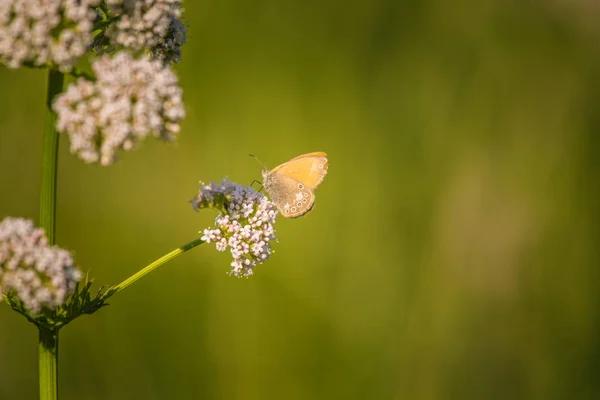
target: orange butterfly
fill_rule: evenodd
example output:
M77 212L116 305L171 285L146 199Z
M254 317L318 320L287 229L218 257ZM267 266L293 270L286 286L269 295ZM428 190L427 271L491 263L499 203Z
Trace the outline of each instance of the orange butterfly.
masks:
M323 152L313 152L296 157L276 167L269 171L265 169L261 172L264 179L263 184L264 187L279 210L284 217L295 218L302 216L312 209L315 201L315 196L313 191L323 180L328 170L328 165L327 154Z

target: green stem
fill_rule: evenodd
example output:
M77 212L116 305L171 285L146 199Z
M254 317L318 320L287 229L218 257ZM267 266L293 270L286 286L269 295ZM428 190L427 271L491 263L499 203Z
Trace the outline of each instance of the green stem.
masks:
M112 287L109 293L109 297L117 293L152 271L161 265L167 262L181 254L203 243L203 239L196 239L170 252L156 260L133 275L122 282Z
M50 330L43 327L39 327L39 378L40 400L57 400L57 391L58 371L57 367L58 357L58 330Z
M48 85L46 103L47 109L46 126L44 134L43 143L42 176L40 202L40 225L46 232L49 241L51 245L55 243L55 229L56 195L57 167L59 134L56 129L56 115L52 110L52 102L55 96L62 91L64 79L64 74L56 70L50 69L48 75Z
M57 175L58 142L59 138L55 127L56 115L52 110L52 102L55 96L62 91L64 80L64 74L56 70L50 69L48 75L48 83L46 103L47 109L46 125L43 140L42 177L41 184L39 224L46 232L50 244L55 244L56 185ZM40 400L57 400L57 389L58 336L58 330L52 330L39 326L39 378Z

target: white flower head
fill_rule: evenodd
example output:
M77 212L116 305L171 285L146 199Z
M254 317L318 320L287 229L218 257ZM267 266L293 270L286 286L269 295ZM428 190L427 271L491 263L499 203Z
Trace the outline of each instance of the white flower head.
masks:
M113 56L105 55L95 60L92 65L97 80L93 82L81 77L56 98L53 108L57 115L57 130L69 134L71 151L86 162L99 162L103 165L111 165L116 159L116 153L119 149L130 150L149 135L169 142L175 139L180 130L180 122L185 116L182 97L182 90L178 84L178 78L170 67L157 60L152 60L146 56L136 59L126 52L119 52Z
M136 51L145 50L151 50L155 57L166 62L178 62L181 57L181 46L185 43L187 30L181 20L182 10L180 0L107 0L106 4L111 15L119 15L118 20L107 29L106 35L114 43Z
M71 253L56 246L49 246L44 230L35 227L32 221L19 218L8 217L0 222L0 295L13 292L33 314L38 314L42 308L53 309L63 304L82 276L80 271L75 267Z
M254 267L268 259L272 253L271 241L276 239L274 225L277 214L276 206L264 195L249 187L233 183L223 178L220 184L212 183L208 185L201 183L199 195L191 200L192 207L196 210L203 208L216 208L222 212L215 218L215 228L207 228L202 231L203 235L201 239L208 243L214 242L218 251L224 251L229 249L233 259L230 274L237 277L247 277L253 274Z
M63 71L69 71L79 58L85 54L93 39L92 35L93 25L96 15L93 7L99 5L100 0L1 0L0 5L0 62L11 68L19 68L25 63L30 63L36 66L55 64Z

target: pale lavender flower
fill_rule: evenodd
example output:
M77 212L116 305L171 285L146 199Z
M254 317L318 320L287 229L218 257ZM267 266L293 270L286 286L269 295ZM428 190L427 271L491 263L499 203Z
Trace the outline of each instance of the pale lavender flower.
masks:
M92 34L93 24L96 14L93 8L99 4L101 0L1 0L0 5L0 61L10 68L19 68L25 63L30 63L37 66L56 64L62 71L69 71L79 58L85 54L93 39Z
M126 0L107 0L106 4L111 15L118 15L119 19L107 29L106 34L114 43L137 51L142 50L150 50L159 59L169 62L178 62L181 56L181 46L185 41L186 29L180 18L182 13L181 0L140 0L136 1Z
M185 112L182 101L182 90L178 84L178 78L170 68L157 60L151 60L145 56L137 60L127 53L119 52L113 56L105 55L95 60L92 65L97 80L93 82L80 78L55 99L53 108L57 115L57 130L69 134L71 151L86 162L99 162L103 165L111 165L116 159L116 153L118 149L129 150L150 135L168 142L175 139L180 130L179 122L184 118Z
M35 227L32 221L20 218L7 217L0 222L0 294L14 293L33 314L38 314L43 307L52 309L64 304L67 295L71 293L82 276L80 271L75 267L71 253L56 246L49 246L44 230Z
M214 242L218 251L224 251L229 249L233 258L230 274L239 277L247 277L253 274L254 267L268 259L272 253L271 241L276 239L274 225L277 213L275 205L264 195L257 192L250 187L240 185L223 178L220 184L212 183L208 185L201 183L199 195L190 201L195 210L203 208L216 208L222 212L215 218L215 228L208 228L203 230L201 239L208 243Z

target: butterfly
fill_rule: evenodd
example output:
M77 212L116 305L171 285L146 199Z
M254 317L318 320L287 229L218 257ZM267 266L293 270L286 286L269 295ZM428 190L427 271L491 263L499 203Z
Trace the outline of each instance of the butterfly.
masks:
M327 154L323 152L314 152L301 155L281 164L269 171L270 170L262 170L263 182L263 186L283 216L289 218L296 218L302 216L312 209L315 201L315 196L313 191L323 180L328 170L328 165Z

